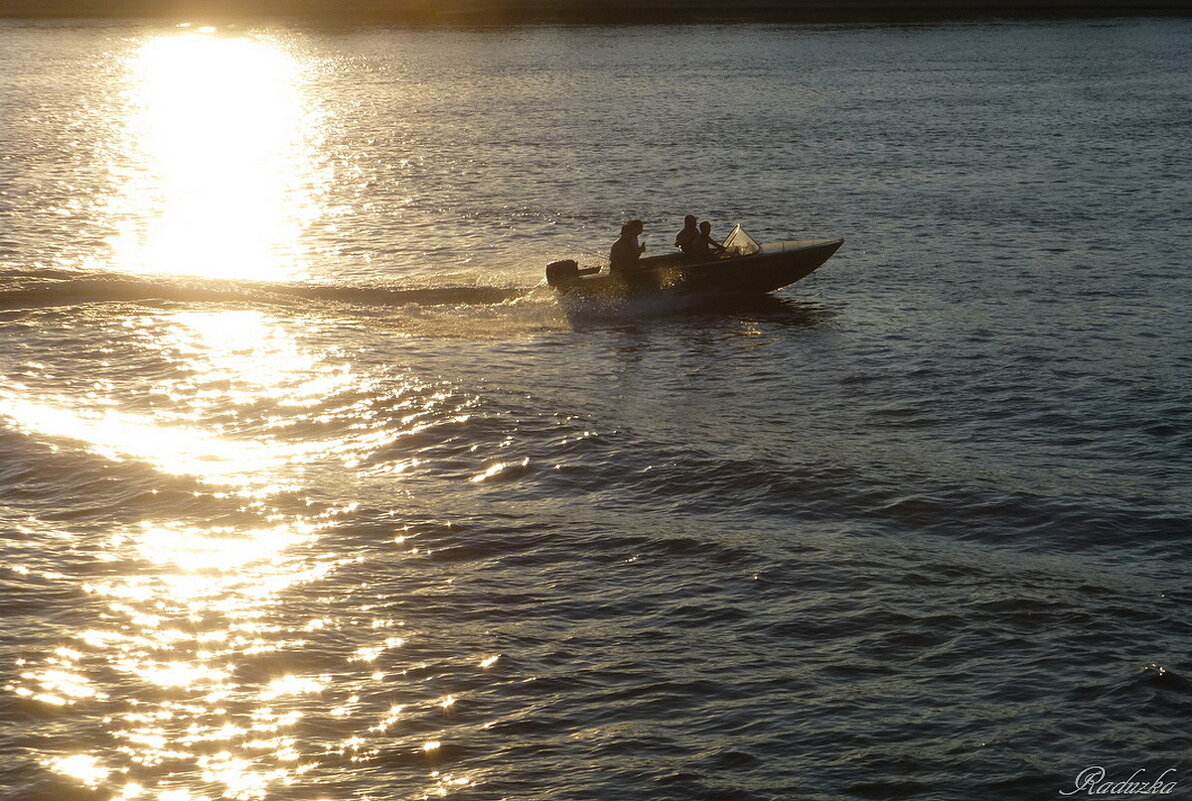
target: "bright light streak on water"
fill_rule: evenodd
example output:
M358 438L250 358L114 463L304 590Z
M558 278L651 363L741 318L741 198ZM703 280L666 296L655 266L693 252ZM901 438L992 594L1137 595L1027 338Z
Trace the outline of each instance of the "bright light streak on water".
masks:
M316 408L309 423L314 431L337 421L350 420L339 436L292 440L275 435L275 425L292 424L291 411L323 406L328 397L358 397L369 381L344 366L327 361L326 354L301 347L293 338L292 326L284 326L258 311L180 312L158 318L144 335L154 339L154 350L170 369L154 385L151 392L170 402L149 412L121 410L108 391L91 392L87 401L58 396L43 396L16 386L0 389L0 414L28 432L80 442L90 451L114 460L134 459L147 462L167 473L193 476L206 483L226 485L245 495L266 495L300 480L302 465L320 456L352 463L392 436L383 421L370 421L367 401L351 402L338 411ZM242 434L209 424L240 408L270 408L274 411L250 432Z
M290 55L268 40L190 32L151 39L136 53L131 64L131 102L138 111L126 121L129 152L110 166L124 184L109 211L120 229L114 240L116 265L123 271L232 278L276 279L301 275L304 266L296 262L296 244L305 222L318 213L311 187L310 110L303 102L301 65Z

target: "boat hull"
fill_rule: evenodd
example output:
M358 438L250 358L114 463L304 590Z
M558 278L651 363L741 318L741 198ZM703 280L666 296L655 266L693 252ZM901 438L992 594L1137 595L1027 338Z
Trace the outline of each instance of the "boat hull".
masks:
M616 299L661 294L694 294L724 296L765 294L795 283L813 272L831 257L843 243L843 239L827 240L795 240L762 245L758 252L750 255L718 258L705 261L691 261L677 255L644 259L632 268L611 273L579 274L563 277L552 277L551 284L564 296Z

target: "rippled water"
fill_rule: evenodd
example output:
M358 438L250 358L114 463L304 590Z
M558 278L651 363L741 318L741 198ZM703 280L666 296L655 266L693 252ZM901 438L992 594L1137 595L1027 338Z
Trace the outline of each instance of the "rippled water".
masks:
M1192 25L1185 21L895 27L688 26L450 31L162 28L122 23L0 23L0 610L0 786L6 799L731 799L1058 798L1087 766L1187 784L1192 443L1189 189ZM642 217L650 253L664 252L687 211L770 238L845 236L846 246L815 275L773 297L731 305L562 308L539 280L543 264L562 255L596 263L625 217Z

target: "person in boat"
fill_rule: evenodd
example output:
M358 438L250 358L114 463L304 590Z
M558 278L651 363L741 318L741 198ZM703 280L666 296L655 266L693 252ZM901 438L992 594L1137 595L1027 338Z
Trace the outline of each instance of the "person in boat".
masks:
M701 245L706 255L721 254L726 253L726 248L718 241L711 236L711 222L705 220L699 224L698 230L701 236Z
M688 214L685 218L683 227L675 237L675 246L681 249L685 256L700 256L701 237L697 224L697 216Z
M619 239L613 245L610 251L610 273L635 266L645 249L645 245L639 243L638 238L644 230L644 226L641 220L635 218L625 223L622 227Z

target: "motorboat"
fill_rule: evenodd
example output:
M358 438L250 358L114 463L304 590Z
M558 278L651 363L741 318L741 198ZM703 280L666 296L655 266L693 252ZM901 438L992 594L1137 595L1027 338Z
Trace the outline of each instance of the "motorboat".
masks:
M613 270L596 267L581 267L577 261L570 259L553 262L546 267L546 282L564 296L618 299L654 294L684 294L733 295L765 294L787 286L809 275L829 259L843 243L844 239L790 240L758 245L738 224L722 243L725 249L706 258L675 254L642 258L632 267Z

